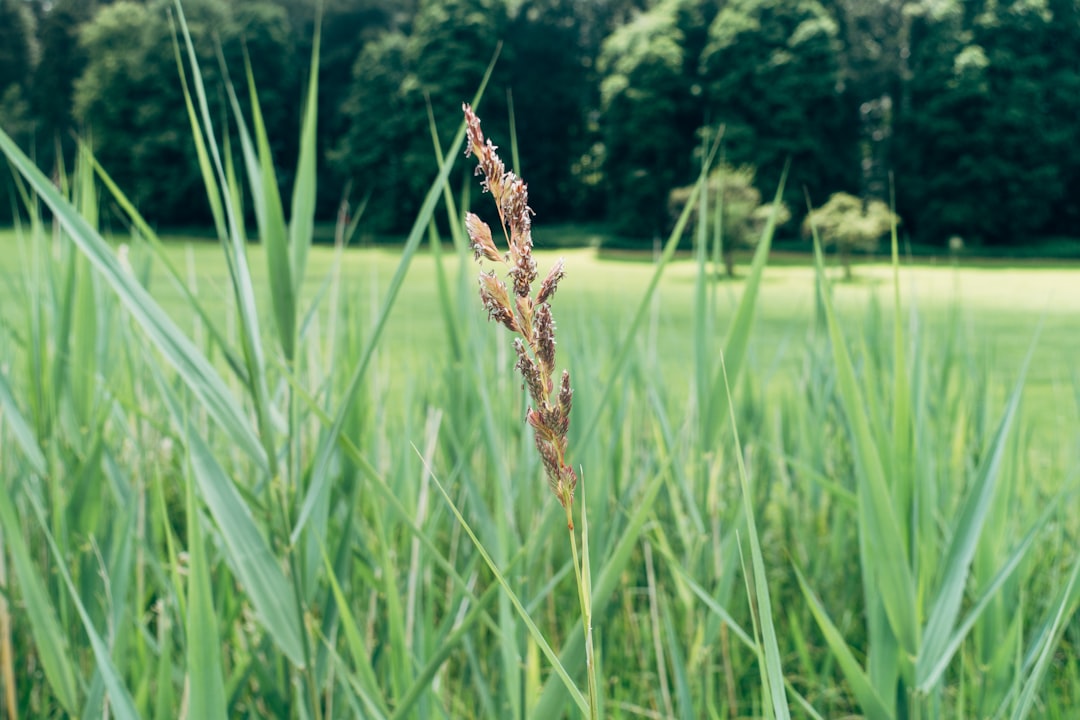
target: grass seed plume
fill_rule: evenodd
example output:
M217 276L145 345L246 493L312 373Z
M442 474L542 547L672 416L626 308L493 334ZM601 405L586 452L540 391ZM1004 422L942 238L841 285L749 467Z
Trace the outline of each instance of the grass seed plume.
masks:
M508 172L490 140L485 140L478 117L466 103L463 107L467 124L467 155L474 155L479 162L475 173L482 176L482 188L495 199L501 228L509 251L501 253L495 244L490 226L473 213L466 213L466 227L477 262L488 260L506 265L511 288L493 270L481 272L479 280L481 298L489 317L520 336L513 341L518 360L516 368L521 374L535 407L530 407L527 414L551 489L566 510L568 525L573 530L571 506L578 477L566 461L567 437L572 400L569 371L563 370L557 389L553 377L555 366L555 327L550 302L565 271L562 259L553 266L533 297L532 290L538 274L532 253L531 216L526 183L512 172Z

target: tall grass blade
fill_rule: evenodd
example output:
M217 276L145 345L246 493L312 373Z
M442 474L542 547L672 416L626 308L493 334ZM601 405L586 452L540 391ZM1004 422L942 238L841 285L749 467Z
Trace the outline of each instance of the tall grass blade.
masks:
M219 236L228 265L241 328L242 347L249 375L247 388L250 392L270 476L276 473L277 460L269 394L265 372L265 365L258 311L246 253L246 234L241 210L233 192L227 195L231 201L223 204L228 225L228 235ZM209 192L220 192L219 187L230 188L215 137L203 80L194 46L180 0L173 0L186 48L202 124L206 130L205 135L198 135L207 146L220 187L214 180L214 174L204 167L203 179ZM181 87L186 96L189 92L185 82ZM252 171L253 182L260 175ZM257 192L253 194L257 201L262 195ZM191 117L193 124L198 124L195 118ZM230 97L234 96L229 84ZM256 201L257 212L260 204Z
M928 689L927 681L932 667L938 665L945 653L959 613L971 566L992 500L1008 437L1018 411L1028 368L1038 339L1038 330L1021 368L1020 373L992 441L983 454L976 476L961 507L947 547L941 572L941 583L934 597L928 617L924 634L924 643L916 660L916 684L922 689Z
M36 440L34 431L17 405L9 383L2 368L0 368L0 418L4 419L17 445L21 450L34 473L43 478L48 475L47 462Z
M50 531L45 513L38 500L31 495L27 495L44 534L60 574L89 639L96 663L96 667L109 699L112 713L120 720L138 720L139 716L132 697L125 685L112 659L110 650L96 630L67 568L64 556Z
M784 679L775 627L772 616L770 591L766 580L765 567L755 520L750 483L743 459L743 451L736 424L734 405L730 402L731 394L724 356L720 355L720 362L725 392L729 400L728 409L742 494L744 515L747 523L755 592L752 602L760 619L763 645L764 664L762 678L769 695L772 711L777 720L790 720L790 712L784 688Z
M71 663L71 652L54 607L49 597L46 586L38 572L24 538L23 531L14 502L14 488L7 487L0 489L0 525L2 529L7 552L11 557L38 658L47 679L61 706L73 716L77 714L78 702L78 689L75 669ZM10 586L5 590L11 602Z
M258 175L251 178L253 192L261 196L261 202L255 203L259 233L267 259L269 275L269 288L276 327L284 356L288 361L292 361L295 351L296 323L296 289L300 283L294 282L292 260L282 202L269 140L263 119L250 61L245 52L245 66L252 117L253 130L257 145Z
M814 249L819 291L833 353L838 391L851 440L857 475L858 493L858 525L864 556L864 568L876 567L872 582L881 601L893 632L907 655L914 656L918 650L919 638L915 608L915 587L904 537L889 488L880 453L871 430L872 424L862 390L859 385L850 354L834 310L825 273L820 241L814 228Z
M269 473L268 457L258 438L247 421L245 412L239 407L216 370L137 281L124 270L105 241L60 194L49 180L22 152L6 133L0 130L0 150L46 204L72 240L106 282L167 361L174 367L184 380L186 385L237 446L247 454L263 472Z
M227 714L220 641L221 636L211 588L207 555L199 517L199 505L195 497L194 482L189 475L185 481L189 557L188 580L188 610L186 631L189 716L208 720L225 719Z
M1023 720L1029 715L1035 700L1035 695L1042 683L1043 677L1057 646L1056 640L1062 631L1066 619L1075 611L1077 582L1080 577L1080 559L1077 559L1074 563L1068 582L1061 591L1060 597L1053 612L1053 618L1043 638L1042 646L1039 651L1032 670L1028 677L1024 682L1012 715L1012 720Z
M831 619L799 568L794 567L800 587L814 617L825 638L826 642L839 664L841 671L850 686L860 707L867 717L886 719L895 716L879 695L869 677L862 669L842 635Z
M300 149L294 181L289 224L289 236L294 298L299 298L306 271L308 252L312 242L317 184L316 164L317 160L318 97L321 42L321 28L323 5L320 1L317 5L309 73L307 96L303 113L300 138Z
M440 164L440 171L430 186L405 243L398 266L392 278L363 352L352 373L345 391L338 401L338 410L330 430L320 442L312 466L311 480L290 537L291 542L295 543L329 481L329 467L333 449L337 444L350 408L384 329L413 257L432 217L449 174L465 136L466 126L463 120ZM475 108L486 88L498 56L498 49L488 68L472 101Z
M232 567L251 602L261 623L289 659L299 668L305 665L302 634L298 624L299 615L293 590L269 544L259 531L249 508L204 441L196 432L185 438L190 451L193 472L200 493L217 525Z
M790 160L785 165L777 188L769 218L757 246L741 298L725 339L723 353L724 361L717 370L711 383L710 406L707 410L704 441L709 444L713 443L716 424L723 415L725 408L731 404L731 397L727 395L728 381L723 377L725 362L730 369L730 380L736 381L741 371L749 345L758 294L771 247L790 163Z
M472 529L432 469L428 467L427 472L459 524L466 533L503 590L532 637L550 663L556 675L584 716L588 717L590 713L588 701L570 677L565 667L550 646L492 558Z

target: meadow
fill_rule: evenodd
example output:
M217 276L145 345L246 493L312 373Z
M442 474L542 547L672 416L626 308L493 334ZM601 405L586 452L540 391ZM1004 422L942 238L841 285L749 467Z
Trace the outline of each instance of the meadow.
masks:
M220 243L163 242L86 150L58 188L0 131L0 148L19 176L29 221L1 237L0 378L0 695L9 717L522 718L825 718L1070 717L1080 700L1077 488L1080 446L1080 377L1076 375L1080 274L1076 268L979 268L906 264L893 237L893 262L859 266L853 283L836 282L823 259L769 266L770 226L738 281L714 282L703 229L690 259L674 256L693 204L707 218L707 193L693 195L658 259L605 260L590 250L562 250L567 273L551 303L558 334L556 369L569 368L574 389L566 455L581 479L568 513L551 491L525 416L531 401L516 373L510 334L485 318L461 213L470 191L449 184L466 128L445 151L414 227L401 247L358 250L312 246L316 73L312 72L293 195L281 197L259 113L248 122L236 106L242 174L216 145L204 98L188 106ZM103 197L131 223L131 235L106 239L99 227ZM260 244L248 244L238 177L245 176ZM190 100L205 94L192 62ZM557 254L537 251L541 278ZM433 221L438 211L452 232L441 238ZM187 56L195 57L177 4Z

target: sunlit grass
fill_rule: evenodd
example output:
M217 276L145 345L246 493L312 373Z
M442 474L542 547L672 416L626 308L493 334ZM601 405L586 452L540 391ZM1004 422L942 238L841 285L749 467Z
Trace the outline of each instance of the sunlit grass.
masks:
M84 154L62 193L1 133L0 148L52 214L0 235L0 644L4 698L29 716L192 717L550 718L580 716L585 678L582 618L561 507L550 492L523 419L527 401L505 340L485 326L472 262L458 232L436 251L416 251L433 226L458 147L448 147L406 243L372 249L307 247L314 174L299 182L285 223L257 117L238 172L230 155L218 166L208 118L192 100L192 120L217 221L217 241L164 243L131 211L136 233L104 239L97 228L101 174ZM591 249L567 249L558 300L559 363L575 378L569 459L584 477L577 502L587 510L598 702L591 712L606 718L844 717L1067 717L1080 698L1076 610L1080 594L1076 493L1080 480L1079 269L861 264L850 284L807 264L766 265L768 230L740 280L713 283L702 243L695 259L602 259ZM260 245L241 237L238 175L246 175L258 203ZM538 262L549 266L557 253L539 250Z

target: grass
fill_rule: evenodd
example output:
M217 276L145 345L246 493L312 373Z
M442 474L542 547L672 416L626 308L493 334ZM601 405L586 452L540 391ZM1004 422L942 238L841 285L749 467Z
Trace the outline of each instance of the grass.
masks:
M217 244L164 243L133 213L128 269L98 230L98 192L123 200L85 154L58 190L0 132L0 147L25 184L33 221L3 241L0 301L0 688L8 717L559 718L591 712L604 718L1067 717L1080 700L1077 488L1080 379L1076 373L1077 270L859 266L857 283L832 283L821 266L766 266L768 230L745 280L713 284L702 242L692 260L656 263L600 260L592 250L569 250L558 300L559 365L572 371L575 403L567 437L589 538L580 565L563 538L567 515L550 491L523 415L528 402L505 337L487 328L448 179L465 131L446 149L413 230L402 247L344 251L312 247L309 203L316 178L302 166L293 198L277 197L258 116L232 118L246 139L234 155L215 145L196 67L186 65L192 124L216 218ZM241 176L255 202L260 245L248 245L238 224ZM592 615L596 705L586 708L585 622ZM432 220L440 206L454 222L454 236L438 239ZM191 51L178 4L180 62ZM314 76L303 137L313 137ZM35 202L47 204L56 225L45 224ZM579 601L579 568L591 590ZM441 242L418 253L423 237Z

